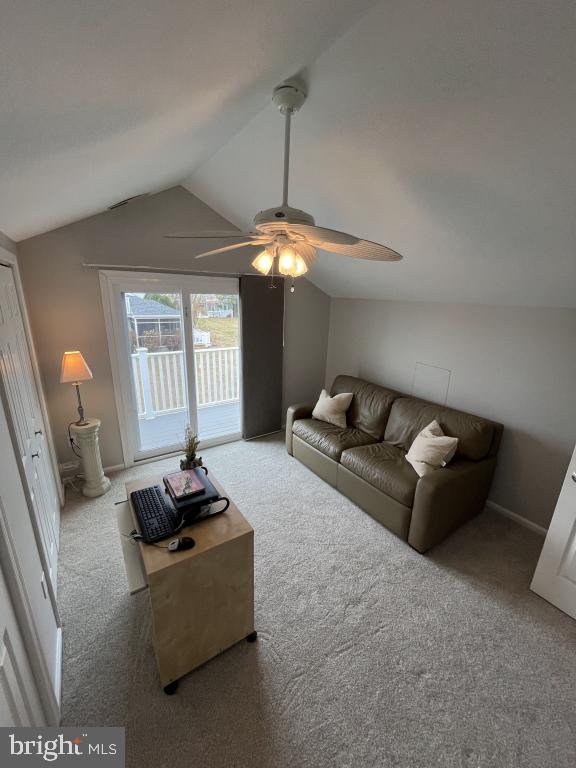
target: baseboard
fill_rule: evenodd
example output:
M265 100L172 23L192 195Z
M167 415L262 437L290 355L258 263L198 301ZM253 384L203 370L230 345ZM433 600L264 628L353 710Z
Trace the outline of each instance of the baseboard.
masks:
M244 441L249 441L258 439L276 434L278 434L283 431L280 428L279 430L275 430L271 432L261 434L257 435L247 438L243 438Z
M63 655L63 644L62 629L60 626L57 631L57 637L55 654L56 658L56 671L54 683L54 697L50 696L50 700L47 704L47 708L45 713L47 717L47 726L56 727L60 725L62 704L62 677Z
M118 465L107 466L109 467L104 467L104 473L111 473L116 472L122 470L126 468L124 464L116 464Z
M490 500L486 501L486 508L490 509L504 516L529 529L543 536L547 535L547 529L525 518Z
M62 696L62 676L63 654L63 640L62 627L58 628L56 655L57 660L56 663L57 674L55 684L56 695L59 707L61 710Z

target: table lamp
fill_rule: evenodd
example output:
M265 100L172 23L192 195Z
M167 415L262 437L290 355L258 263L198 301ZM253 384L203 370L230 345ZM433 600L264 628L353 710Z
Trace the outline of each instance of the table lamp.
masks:
M78 426L84 426L88 423L84 416L84 411L81 399L79 385L81 381L91 380L93 376L91 371L82 355L79 351L68 351L63 354L61 369L60 383L71 383L75 386L77 396L79 420L73 423Z
M82 460L85 482L81 492L86 496L95 497L104 494L110 488L111 482L104 474L101 461L98 436L101 423L97 418L85 418L80 394L79 385L81 381L91 380L93 375L82 355L79 351L68 351L63 354L60 379L60 383L72 383L76 389L79 419L69 426L69 440L72 447L77 449Z

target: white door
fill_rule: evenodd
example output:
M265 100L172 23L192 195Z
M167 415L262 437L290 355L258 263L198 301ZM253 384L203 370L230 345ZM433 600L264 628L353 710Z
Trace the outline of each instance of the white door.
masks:
M546 538L531 586L532 590L572 617L576 619L576 448L575 448Z
M20 598L20 609L25 613L30 631L30 640L37 652L37 667L42 676L42 683L45 689L51 689L55 702L60 700L61 635L56 608L48 587L47 578L35 537L27 501L4 409L0 402L0 511L0 559L4 567L9 568Z
M189 345L184 333L184 311L181 289L174 277L168 280L155 279L151 290L146 290L147 284L135 276L132 282L118 287L115 293L115 324L118 334L119 367L126 407L121 410L126 422L125 434L130 445L130 462L180 450L186 425L194 421L193 391L189 383Z
M0 727L44 725L45 720L34 678L3 574L0 569Z
M2 387L10 415L22 468L26 478L26 489L34 510L39 541L43 551L47 567L47 576L56 594L60 506L57 488L45 439L45 431L22 318L12 271L9 267L0 266L0 374Z
M187 424L198 434L202 448L241 437L241 347L240 343L238 281L234 278L127 273L101 273L102 288L116 397L125 460L127 464L154 456L181 451Z

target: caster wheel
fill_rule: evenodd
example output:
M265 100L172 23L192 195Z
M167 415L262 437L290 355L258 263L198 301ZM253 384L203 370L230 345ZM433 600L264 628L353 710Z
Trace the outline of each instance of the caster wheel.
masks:
M252 643L254 643L257 639L257 632L255 631L251 632L246 638L247 642Z
M178 686L178 681L174 681L166 685L163 690L165 694L170 696L175 694L176 691Z

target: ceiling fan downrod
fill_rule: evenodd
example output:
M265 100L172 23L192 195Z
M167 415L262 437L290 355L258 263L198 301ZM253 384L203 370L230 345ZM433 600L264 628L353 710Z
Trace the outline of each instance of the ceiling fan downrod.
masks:
M292 111L288 110L285 113L285 127L284 150L283 188L282 197L282 205L283 207L288 205L288 195L289 173L290 138L290 134Z
M283 181L282 198L282 207L287 207L288 203L288 194L289 172L291 118L294 112L298 111L306 99L307 95L301 86L290 82L286 82L274 88L273 97L273 101L285 118L284 155Z

